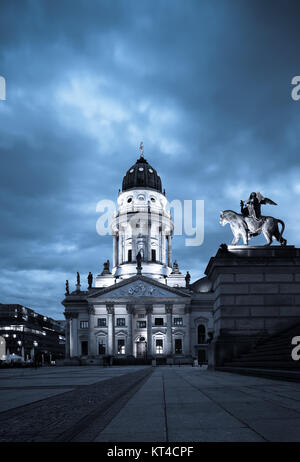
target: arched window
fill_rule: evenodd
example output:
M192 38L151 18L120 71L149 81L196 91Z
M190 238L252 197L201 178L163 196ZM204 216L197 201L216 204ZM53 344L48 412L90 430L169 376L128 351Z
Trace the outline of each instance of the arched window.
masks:
M205 326L202 324L201 323L198 327L198 344L204 344L206 340Z

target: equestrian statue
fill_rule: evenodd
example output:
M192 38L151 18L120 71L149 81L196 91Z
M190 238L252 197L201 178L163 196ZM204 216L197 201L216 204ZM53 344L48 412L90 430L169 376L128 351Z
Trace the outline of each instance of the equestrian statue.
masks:
M242 238L244 245L248 245L248 243L251 238L263 233L267 241L266 246L269 246L272 242L272 240L277 240L281 246L285 246L288 242L282 236L285 228L285 224L282 220L269 216L261 216L261 205L267 204L274 205L278 205L270 199L266 198L259 192L252 192L247 201L240 201L241 213L237 213L231 210L220 211L220 224L223 226L229 224L234 236L232 243L232 245L237 245L240 239ZM278 223L281 225L281 231L279 231Z

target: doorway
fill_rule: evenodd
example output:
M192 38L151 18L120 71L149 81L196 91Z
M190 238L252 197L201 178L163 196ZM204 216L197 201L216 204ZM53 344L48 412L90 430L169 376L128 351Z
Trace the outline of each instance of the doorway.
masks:
M82 356L87 356L88 354L88 341L82 341L81 344L81 352Z
M137 349L137 357L145 357L146 355L146 341L142 340L141 340L136 343Z
M201 365L206 363L206 354L205 350L198 350L198 364Z

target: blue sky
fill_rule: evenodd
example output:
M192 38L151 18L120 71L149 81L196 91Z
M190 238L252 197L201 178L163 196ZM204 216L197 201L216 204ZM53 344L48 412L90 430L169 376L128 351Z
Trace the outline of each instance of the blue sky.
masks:
M139 141L144 140L146 158L160 174L168 199L205 200L205 240L201 247L185 247L183 237L174 238L174 254L183 272L189 270L193 280L202 276L209 258L215 254L220 243L232 241L230 230L219 225L219 211L226 209L239 210L239 199L246 199L251 191L258 191L278 203L278 207L264 206L263 212L285 220L288 243L299 247L299 211L300 189L299 143L300 102L291 99L291 77L300 74L299 47L299 1L203 0L71 0L2 0L0 4L0 75L5 76L7 88L6 101L0 101L0 151L1 155L0 186L1 193L0 266L1 303L21 303L51 317L62 318L62 301L67 278L73 288L78 270L85 288L87 273L100 274L104 260L112 259L111 237L100 237L96 232L97 204L100 199L116 199L125 171L137 160ZM264 243L258 237L253 243Z

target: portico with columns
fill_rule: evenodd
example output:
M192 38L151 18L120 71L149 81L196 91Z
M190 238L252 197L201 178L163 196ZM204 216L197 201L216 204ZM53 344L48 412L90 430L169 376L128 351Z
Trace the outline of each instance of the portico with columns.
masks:
M186 316L186 306L190 304L191 295L176 288L172 288L143 276L135 276L111 287L92 293L87 297L89 305L93 306L94 320L89 322L89 335L91 347L89 354L96 357L99 353L99 339L106 350L104 354L111 355L141 357L169 356L173 354L175 337L180 339L187 335L186 324L183 320ZM181 355L191 355L190 351L182 343ZM176 317L175 323L173 317Z

